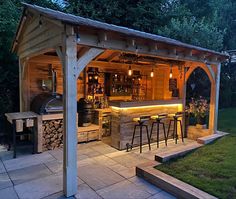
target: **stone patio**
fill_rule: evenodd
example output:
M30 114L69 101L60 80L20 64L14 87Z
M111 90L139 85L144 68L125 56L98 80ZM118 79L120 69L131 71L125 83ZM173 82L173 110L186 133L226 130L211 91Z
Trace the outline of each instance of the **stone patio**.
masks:
M183 145L189 146L195 142L187 139L184 144L180 143L176 145L170 140L166 148L162 142L159 149L156 148L156 143L152 144L152 149L150 152L147 146L144 146L142 155L139 152L139 148L135 148L130 152L122 151L118 151L103 142L92 142L78 145L78 193L74 198L83 199L143 199L171 199L175 197L152 185L135 175L135 166L153 160L155 155L162 151L170 150L174 148L183 147ZM46 198L48 199L63 198L62 187L62 160L63 158L62 149L53 150L39 154L19 154L16 159L12 159L12 152L6 151L2 146L0 149L0 198L9 199L35 199Z

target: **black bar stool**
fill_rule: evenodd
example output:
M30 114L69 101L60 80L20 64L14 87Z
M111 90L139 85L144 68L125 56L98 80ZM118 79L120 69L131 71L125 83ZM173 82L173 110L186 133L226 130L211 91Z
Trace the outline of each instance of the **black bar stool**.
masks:
M150 136L150 140L151 139L154 125L156 124L157 128L157 148L159 148L159 137L160 131L159 133L160 127L160 125L162 125L164 133L165 144L167 147L167 138L165 129L165 125L164 122L161 121L166 118L167 118L168 114L166 113L162 113L151 117L151 119L154 119L155 120L152 124Z
M184 139L182 126L182 122L180 118L182 118L184 114L184 112L178 112L174 114L169 114L169 115L172 119L171 118L169 123L167 137L168 140L171 125L172 123L174 124L173 128L174 126L173 131L173 139L175 139L175 143L177 144L178 136L178 131L177 126L178 128L178 121L180 125L181 134L182 142L184 142Z
M131 145L131 149L133 148L133 144L136 132L136 128L139 127L140 129L140 135L138 136L135 137L140 137L140 153L142 153L142 130L144 126L146 128L147 138L148 138L149 150L151 150L150 139L148 131L148 125L144 124L145 122L150 120L150 116L141 116L138 118L134 118L133 120L134 122L138 122L139 123L135 125L134 128L132 139Z

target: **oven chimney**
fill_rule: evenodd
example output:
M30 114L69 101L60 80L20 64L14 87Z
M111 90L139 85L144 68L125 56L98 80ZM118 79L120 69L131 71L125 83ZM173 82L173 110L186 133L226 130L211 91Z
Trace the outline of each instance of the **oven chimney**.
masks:
M57 90L56 92L57 82L57 75L55 70L53 69L51 63L49 66L49 76L51 77L52 83L52 88L51 92L52 90L52 95L56 95Z

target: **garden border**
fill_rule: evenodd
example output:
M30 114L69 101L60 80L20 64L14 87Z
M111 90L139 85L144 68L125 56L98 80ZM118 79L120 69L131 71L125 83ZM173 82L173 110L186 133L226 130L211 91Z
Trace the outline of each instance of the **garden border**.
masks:
M150 163L143 164L136 167L136 175L142 178L164 190L172 194L178 198L189 199L217 199L217 197L211 195L203 191L184 182L164 173L154 168L154 166L156 166L159 164L156 162L148 162Z

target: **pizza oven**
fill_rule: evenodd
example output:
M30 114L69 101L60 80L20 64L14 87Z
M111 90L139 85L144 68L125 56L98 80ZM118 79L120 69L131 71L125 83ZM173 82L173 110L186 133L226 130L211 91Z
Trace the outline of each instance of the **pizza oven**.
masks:
M49 93L42 93L38 95L33 99L33 100L31 104L31 111L32 111L41 115L46 114L58 113L62 113L63 111L63 106L62 95L54 93L55 94Z

